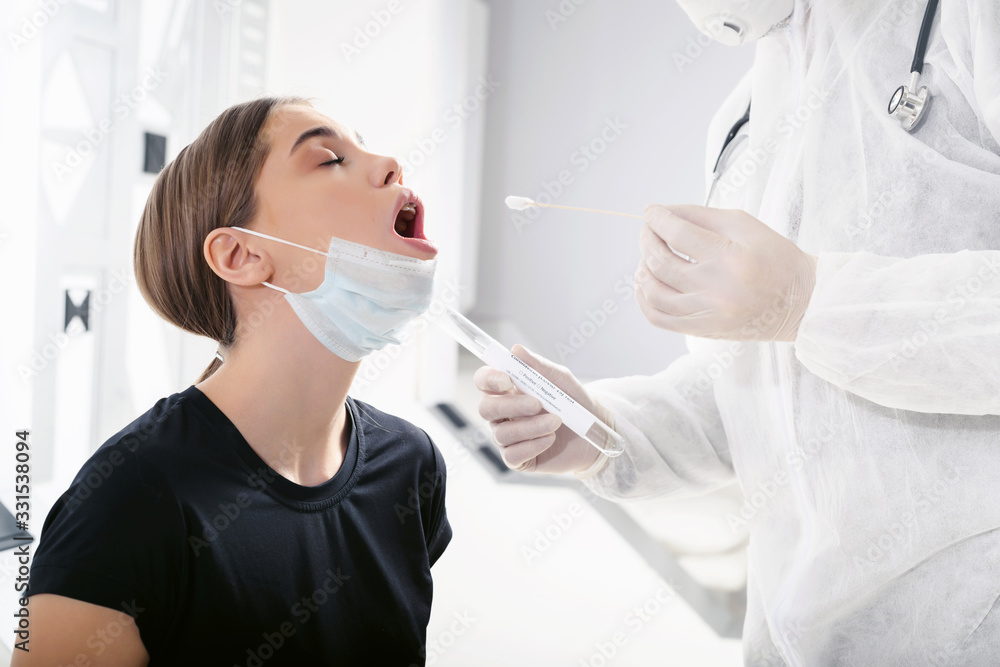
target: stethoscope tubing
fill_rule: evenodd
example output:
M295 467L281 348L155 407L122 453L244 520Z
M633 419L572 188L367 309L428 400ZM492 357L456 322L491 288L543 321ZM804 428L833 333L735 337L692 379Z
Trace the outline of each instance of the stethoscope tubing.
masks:
M911 87L915 89L917 77L922 73L928 40L938 5L938 0L928 0L915 47L914 56L911 66L911 72L914 76L911 81ZM707 206L715 189L717 183L721 177L722 169L736 145L734 142L740 131L750 120L751 101L742 117L735 122L730 129L723 143L716 161L713 167L712 178L705 204ZM928 92L924 107L930 102L930 96ZM911 132L918 123L914 122L911 127Z

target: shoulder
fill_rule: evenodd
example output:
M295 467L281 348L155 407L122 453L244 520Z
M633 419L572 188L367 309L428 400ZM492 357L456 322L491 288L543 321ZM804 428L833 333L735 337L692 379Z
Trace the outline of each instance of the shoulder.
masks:
M172 483L155 453L158 448L167 452L182 404L175 395L157 402L151 409L109 439L86 461L67 490L59 497L45 519L32 562L30 574L30 595L51 594L111 609L134 609L144 642L157 646L171 610L176 607L178 590L173 578L188 563L185 518Z
M153 456L165 448L175 448L178 443L186 442L193 435L201 436L207 428L212 428L211 415L206 412L202 404L208 400L193 386L183 391L161 399L148 410L106 441L97 451L99 454L102 450L123 449L141 456Z
M397 446L402 446L412 453L416 451L431 455L435 449L433 442L424 430L403 418L382 411L369 404L349 397L348 405L353 407L353 413L356 423L356 427L366 440L382 443L390 442Z
M167 475L149 452L166 440L161 431L177 408L171 397L162 400L138 419L109 439L85 462L69 487L57 500L45 519L32 567L32 588L37 593L48 592L75 598L104 606L113 606L111 598L132 593L164 599L158 576L177 567L183 557L185 528L183 514ZM137 568L136 554L142 554L143 568Z
M368 476L384 486L392 486L387 496L395 499L391 509L402 526L408 516L419 514L421 531L428 550L429 563L434 564L451 539L452 533L445 507L445 491L447 480L447 466L439 450L424 430L404 419L384 412L366 403L349 398L348 405L353 407L359 439L364 444L366 469L379 471Z
M349 397L348 404L353 407L353 413L366 465L391 469L411 484L414 478L430 478L444 480L446 465L442 455L430 436L418 426L402 418L382 411L364 402Z
M205 422L191 404L190 389L161 399L148 410L102 444L82 466L57 507L71 514L85 505L96 509L108 505L116 506L125 503L138 510L149 512L153 504L175 505L170 484L170 470L184 466L184 450L197 441L204 440Z

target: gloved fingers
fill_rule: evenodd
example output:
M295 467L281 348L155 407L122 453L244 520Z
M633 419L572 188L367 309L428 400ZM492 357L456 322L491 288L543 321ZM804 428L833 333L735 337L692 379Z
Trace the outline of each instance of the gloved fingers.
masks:
M635 290L637 297L641 293L649 304L667 314L675 315L673 301L684 294L670 285L660 281L646 265L644 260L640 260L640 265L635 274Z
M552 433L532 440L501 447L501 456L508 467L519 471L530 472L534 470L538 456L548 450L554 444L556 436Z
M529 417L515 419L508 421L492 422L494 438L500 446L508 446L545 437L554 433L563 422L558 416L545 412L545 413Z
M646 207L644 214L648 227L675 250L698 261L728 246L731 242L727 234L721 233L728 226L722 222L728 212L692 206L673 206L651 205ZM677 211L684 211L690 218Z
M592 409L592 401L581 384L567 367L556 364L541 356L533 353L521 345L515 345L512 349L513 354L558 387L576 401L589 410Z
M535 397L520 393L503 395L487 395L482 397L479 404L479 413L482 418L490 422L497 422L503 420L510 420L531 417L543 413L544 409L541 402Z
M703 318L673 314L671 310L682 307L675 301L670 301L670 296L655 296L658 306L651 303L645 291L638 284L635 293L636 301L642 313L650 323L659 328L689 335L701 335L701 331L705 325ZM697 312L704 316L710 314L702 310ZM686 296L687 295L679 295L674 299ZM653 290L651 294L655 295L657 291ZM664 308L669 310L660 310Z
M636 278L636 296L641 295L648 306L666 315L693 322L717 319L734 310L719 295L711 291L701 291L690 293L680 293L652 278Z
M479 390L485 393L498 395L509 394L515 392L516 388L513 382L507 374L501 371L492 368L488 366L481 366L475 373L473 378L474 384Z
M649 322L655 327L671 331L679 331L675 328L677 318L661 311L651 305L645 295L643 287L637 283L635 291L635 298L640 310Z
M562 380L573 375L564 366L560 366L545 358L532 352L522 345L516 343L511 350L513 354L523 361L529 366L541 374L554 383L558 380Z
M640 245L641 259L640 270L651 273L656 279L678 291L685 292L695 288L690 269L696 265L676 255L651 226L647 223L640 232Z

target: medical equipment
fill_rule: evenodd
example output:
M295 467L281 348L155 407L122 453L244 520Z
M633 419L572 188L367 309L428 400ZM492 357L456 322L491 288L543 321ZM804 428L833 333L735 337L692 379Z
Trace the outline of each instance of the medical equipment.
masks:
M512 195L505 198L505 204L510 208L514 210L523 210L530 207L538 207L553 208L577 211L601 213L623 217L627 217L643 219L643 216L605 210L548 204L544 204L536 202L526 197Z
M505 202L508 207L514 210L523 210L532 206L550 208L555 208L567 210L599 213L623 217L641 219L645 220L645 216L613 211L579 207L544 204L538 203L526 197L512 195L505 198ZM672 252L679 257L690 262L695 262L692 258L675 250L668 245Z
M718 156L712 172L710 186L703 205L707 207L717 184L724 170L725 164L738 145L747 139L747 134L740 135L739 130L749 121L751 105L748 104L746 111L742 117L736 121L729 131Z
M543 376L526 364L469 320L451 308L447 308L443 314L432 320L441 328L463 346L488 365L507 374L519 390L538 399L547 411L560 417L566 426L600 451L610 457L619 456L624 450L624 440L617 433Z
M303 293L295 293L266 281L261 284L285 295L285 299L310 333L334 354L350 362L358 361L373 352L401 341L398 337L403 327L428 309L432 298L436 263L435 259L423 260L385 251L333 237L326 252L242 227L228 227L235 230L318 254L326 258L324 280L316 289Z
M899 120L906 131L914 132L920 124L931 101L931 95L926 86L916 89L923 68L928 38L936 11L938 0L928 0L915 49L914 56L911 67L911 78L909 86L901 85L894 91L888 106L888 113ZM707 206L724 169L729 157L740 143L745 140L746 135L738 135L739 131L750 119L750 104L745 114L733 124L723 144L712 172L709 190L705 200Z
M905 84L898 87L892 95L887 109L890 116L897 118L908 132L913 132L919 125L931 100L931 96L926 86L917 89L918 80L923 68L927 43L937 6L939 0L928 0L917 41L911 68L911 78L909 89Z

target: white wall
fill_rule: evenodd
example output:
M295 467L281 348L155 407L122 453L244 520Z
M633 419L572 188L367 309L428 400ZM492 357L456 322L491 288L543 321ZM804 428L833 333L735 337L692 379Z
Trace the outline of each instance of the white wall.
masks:
M665 0L497 0L491 3L490 70L503 85L490 101L485 154L478 299L473 315L482 322L504 321L495 329L507 345L522 341L587 378L656 372L684 350L681 337L652 328L640 313L624 280L635 272L638 259L638 232L643 222L621 218L547 210L528 225L519 224L502 202L508 193L536 197L565 170L571 179L552 203L640 213L647 203L703 203L705 147L708 123L718 104L752 64L752 47L728 48L702 38L676 4ZM620 119L624 129L592 162L576 151L599 137L608 120ZM589 325L588 310L600 322L599 309L610 299L613 312L602 326ZM572 329L580 330L582 339L573 340Z
M34 279L36 268L36 227L34 223L38 213L38 148L42 61L40 40L34 40L16 52L7 45L0 60L0 89L8 91L0 108L0 151L11 158L0 162L0 199L5 203L0 221L0 260L5 286L0 302L4 312L4 324L0 329L0 348L5 363L0 371L0 425L7 434L31 426L31 390L18 372L16 364L29 355L34 339L35 302ZM10 32L17 32L22 17L32 8L29 2L20 0L5 5L0 17L0 28L5 36ZM9 507L13 506L13 479L5 474L0 481L0 499Z

